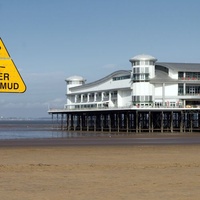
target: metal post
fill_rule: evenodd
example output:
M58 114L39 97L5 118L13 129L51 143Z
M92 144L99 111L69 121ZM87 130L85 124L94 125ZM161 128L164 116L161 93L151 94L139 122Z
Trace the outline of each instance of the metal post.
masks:
M129 132L129 114L130 113L126 112L126 129L127 131L125 132Z
M109 132L111 132L111 117L109 113L108 115L108 120Z
M82 125L83 122L82 117L83 119L83 115L80 115L80 131L82 131L82 129L83 123Z
M180 131L182 134L183 130L183 111L181 111L180 114Z
M101 132L103 132L103 130L104 122L103 124L104 117L102 113L100 118L101 120Z
M63 130L63 112L61 115L61 130Z
M87 114L86 119L87 132L88 130L89 132L89 116Z
M163 110L161 113L161 133L163 133Z
M96 120L97 122L96 117L98 116L94 116L94 130L96 133Z
M171 117L170 121L171 119L170 124L170 129L172 133L173 131L173 111L171 111Z
M148 126L149 130L149 134L151 131L151 114L150 110L148 115L149 119Z
M136 133L138 133L138 111L136 111Z
M117 130L119 133L119 113L117 113L117 121L118 127L117 125Z

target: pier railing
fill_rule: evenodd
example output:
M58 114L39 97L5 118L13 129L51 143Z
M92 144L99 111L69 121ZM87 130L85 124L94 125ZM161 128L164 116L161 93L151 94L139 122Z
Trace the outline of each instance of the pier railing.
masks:
M185 107L183 106L139 106L141 107L135 106L131 106L115 107L97 107L75 108L71 107L70 109L70 107L66 108L49 108L48 112L57 111L79 111L86 110L84 111L88 110L92 111L99 110L115 110L132 109L142 110L147 109L147 110L150 109L159 109L157 110L162 109L191 109L191 108L193 109L200 108L200 105L186 105Z

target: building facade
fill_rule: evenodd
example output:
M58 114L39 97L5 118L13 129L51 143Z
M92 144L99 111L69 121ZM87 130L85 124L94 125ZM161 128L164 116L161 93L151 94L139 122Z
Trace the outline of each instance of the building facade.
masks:
M67 109L82 109L121 108L176 108L181 108L200 107L200 64L192 63L177 63L157 62L157 59L149 55L137 55L129 60L131 64L130 70L122 70L116 71L109 75L99 80L90 83L86 83L86 80L80 76L72 76L66 79L67 89L66 93L67 101L63 108Z

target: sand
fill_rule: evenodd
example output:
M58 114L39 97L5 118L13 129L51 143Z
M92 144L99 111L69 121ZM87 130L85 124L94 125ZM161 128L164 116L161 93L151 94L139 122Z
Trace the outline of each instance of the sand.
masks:
M182 200L187 199L200 199L200 146L196 145L176 146L170 145L158 146L106 146L58 147L30 147L0 148L0 199L5 200L20 200L24 199L29 200L62 200L71 199L92 200L96 199L109 200L115 200L122 199L126 200L141 199L160 199L178 199Z

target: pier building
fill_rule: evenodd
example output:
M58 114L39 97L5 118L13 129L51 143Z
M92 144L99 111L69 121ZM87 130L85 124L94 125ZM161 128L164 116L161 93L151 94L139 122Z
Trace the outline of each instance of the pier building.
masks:
M62 127L68 130L116 131L137 132L141 132L146 131L150 132L159 131L180 131L189 131L191 132L200 130L200 63L184 63L158 62L156 58L152 56L141 54L133 57L129 59L130 63L130 70L118 70L96 81L90 83L86 83L86 78L79 76L71 76L66 79L66 94L67 100L63 109L51 109L48 111L50 114L60 116L62 123Z

